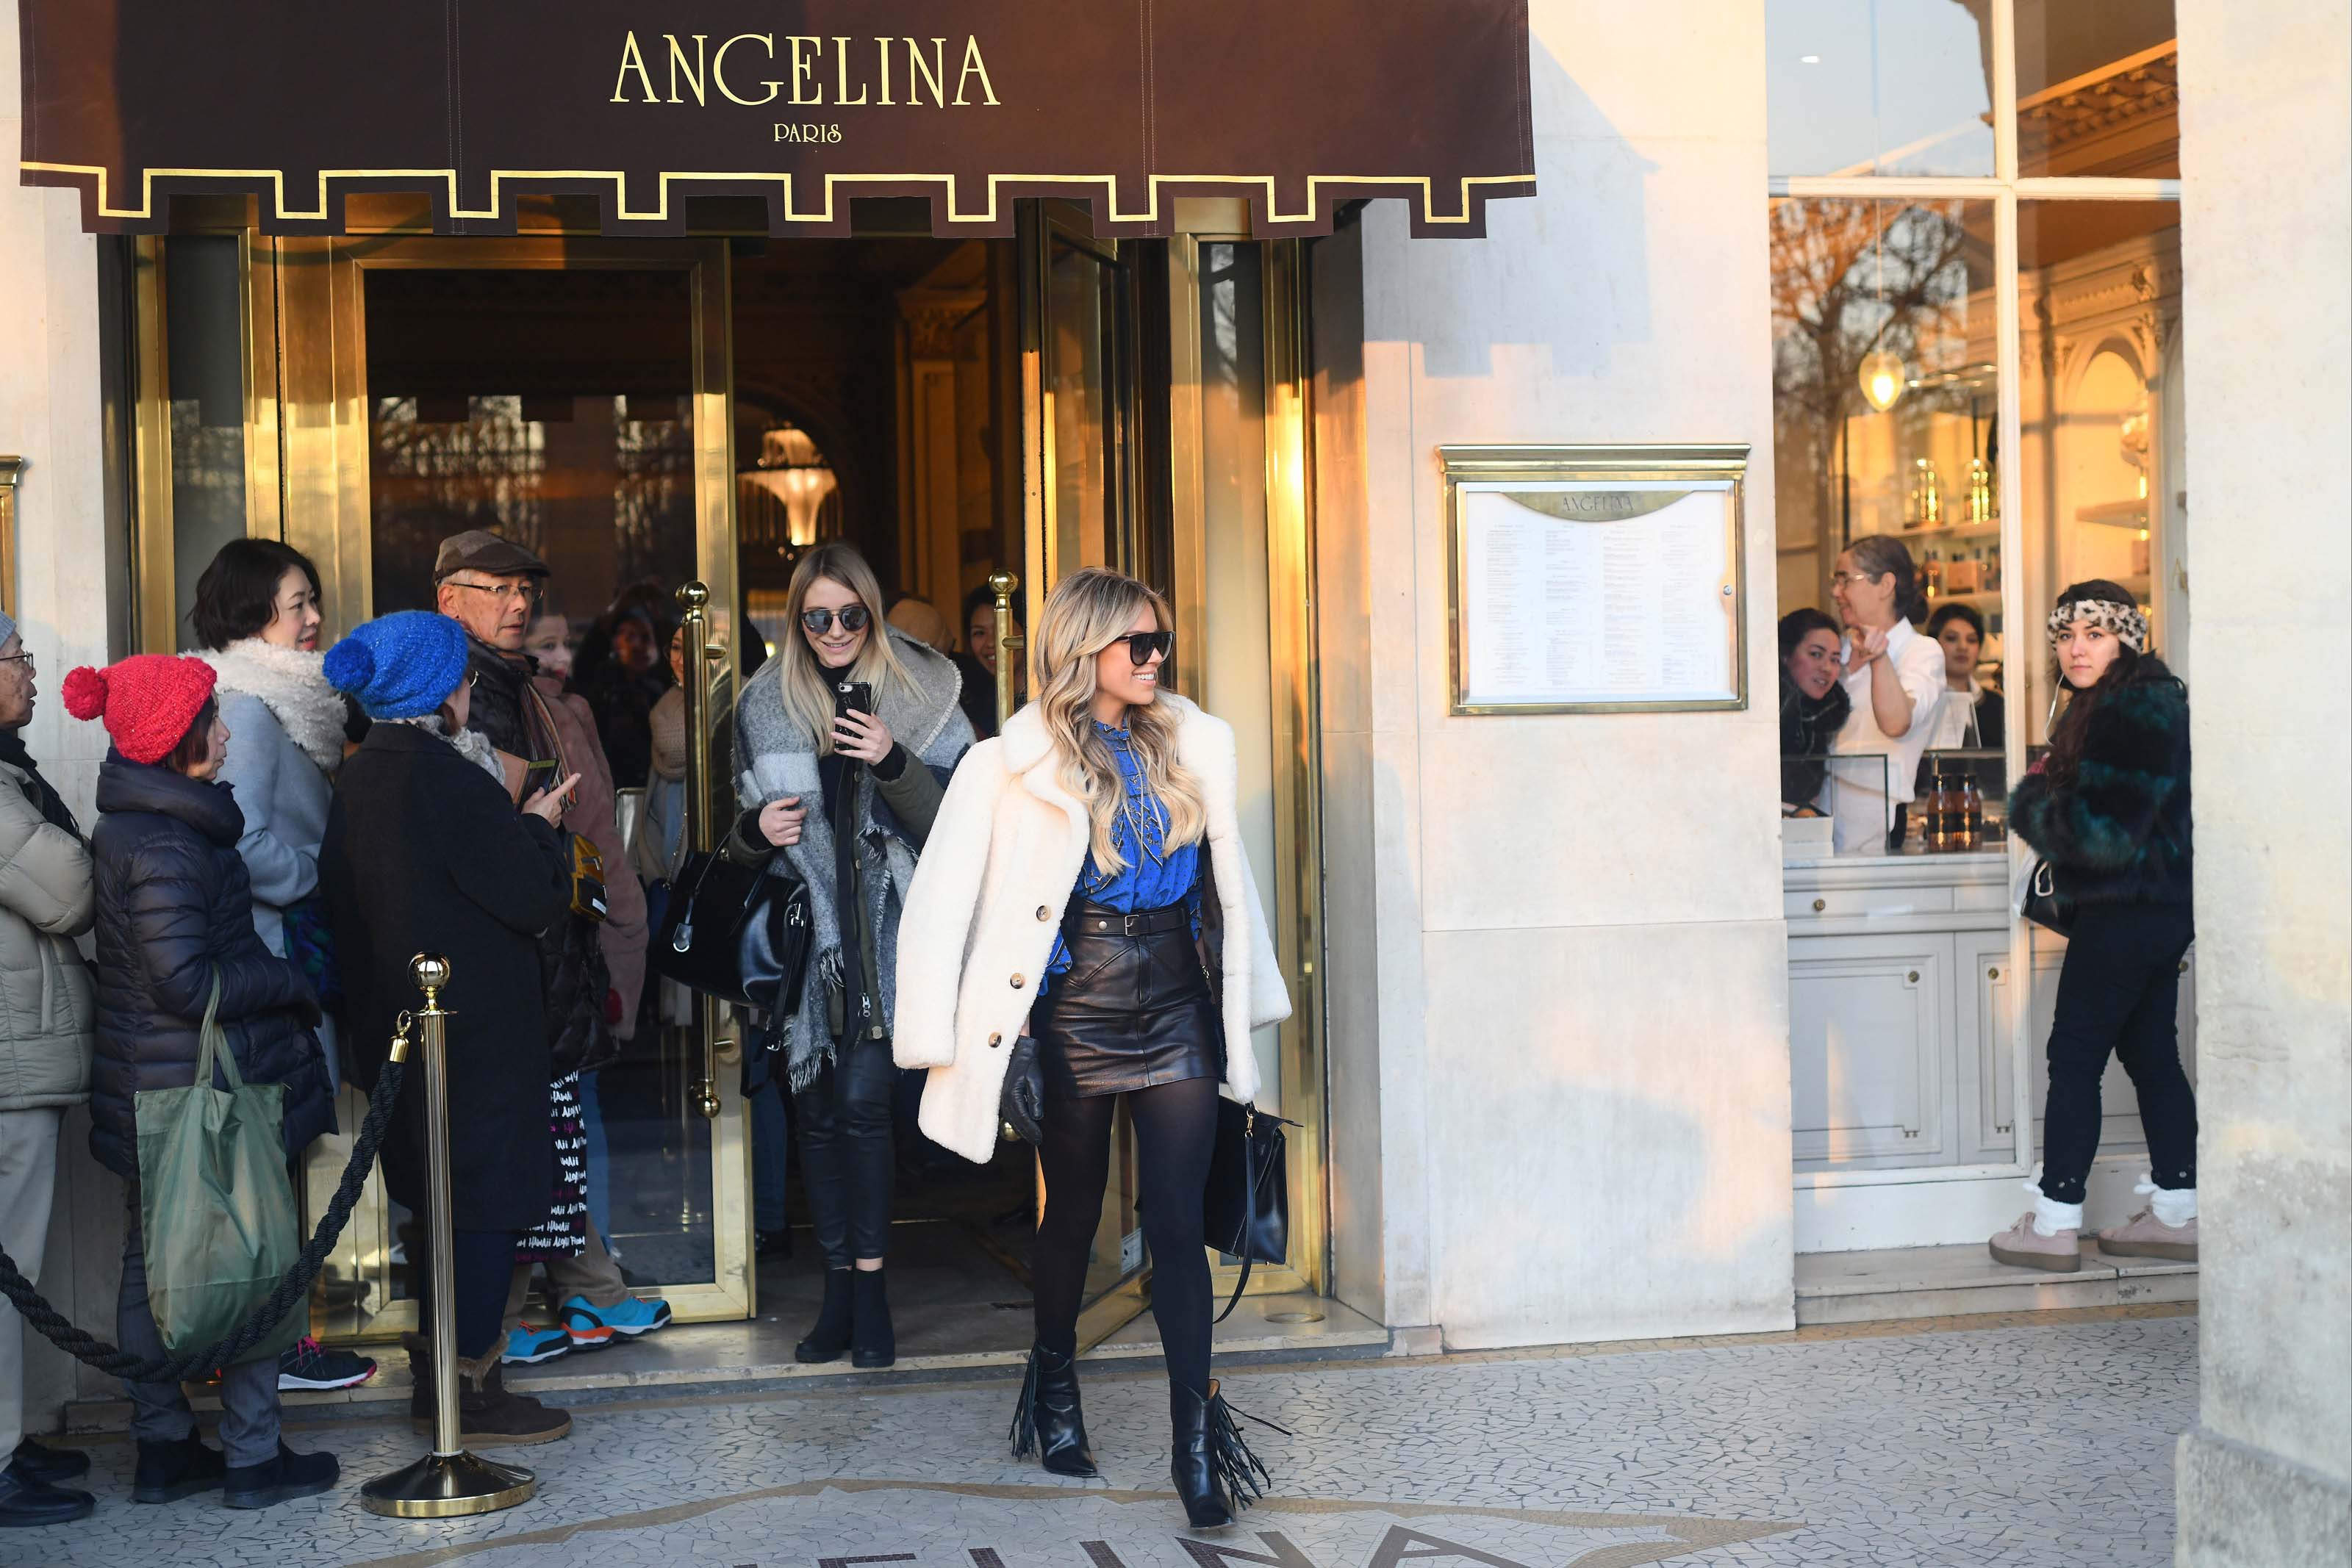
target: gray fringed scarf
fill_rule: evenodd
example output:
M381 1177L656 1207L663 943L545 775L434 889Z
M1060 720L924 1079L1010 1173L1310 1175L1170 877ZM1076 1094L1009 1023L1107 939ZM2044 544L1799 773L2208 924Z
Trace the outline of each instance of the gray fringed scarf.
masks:
M843 982L835 841L823 798L814 738L792 719L782 705L780 660L749 682L734 715L740 804L748 810L784 796L799 796L809 810L798 844L777 852L808 883L813 917L811 967L799 1010L792 1019L768 1021L766 1029L782 1033L788 1086L796 1091L814 1080L835 1051L827 1009L828 989ZM915 691L894 687L877 693L878 716L915 765L948 771L974 740L960 705L961 676L951 659L894 630L888 630L894 650L913 678ZM877 817L877 789L866 769L856 769L865 909L864 945L874 956L880 1002L887 1016L894 1004L897 931L905 892L913 876L917 852Z
M375 722L406 725L448 742L464 758L487 772L503 791L507 787L505 772L498 759L495 748L486 736L468 727L452 736L446 730L438 712L433 714L380 720Z

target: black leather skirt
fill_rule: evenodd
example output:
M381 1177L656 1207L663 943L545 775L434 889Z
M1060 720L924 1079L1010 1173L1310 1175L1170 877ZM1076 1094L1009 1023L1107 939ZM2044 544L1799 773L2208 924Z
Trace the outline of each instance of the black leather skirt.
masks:
M1218 1023L1211 987L1197 953L1187 912L1181 906L1129 915L1084 904L1067 913L1062 930L1073 961L1067 971L1055 977L1030 1019L1046 1094L1056 1099L1095 1097L1197 1078L1223 1077Z

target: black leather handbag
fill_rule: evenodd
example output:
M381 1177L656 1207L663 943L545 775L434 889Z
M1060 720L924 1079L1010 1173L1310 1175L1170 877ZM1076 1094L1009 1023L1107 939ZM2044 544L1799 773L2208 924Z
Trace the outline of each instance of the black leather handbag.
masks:
M1287 1250L1286 1139L1283 1128L1300 1124L1220 1096L1217 1103L1218 1126L1204 1197L1204 1234L1209 1245L1244 1262L1231 1298L1215 1321L1222 1322L1238 1304L1255 1262L1284 1263Z
M2070 936L2075 910L2073 901L2059 894L2055 889L2053 868L2045 858L2035 862L2022 884L2019 912L2027 920L2062 936Z
M764 868L731 862L719 852L689 854L665 901L661 920L648 951L648 966L659 976L717 998L788 1017L799 1009L813 934L813 915L807 884L782 861Z

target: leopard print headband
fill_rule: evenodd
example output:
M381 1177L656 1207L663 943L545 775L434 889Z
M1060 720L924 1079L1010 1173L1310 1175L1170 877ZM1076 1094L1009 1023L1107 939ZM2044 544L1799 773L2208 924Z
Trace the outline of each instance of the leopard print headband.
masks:
M2052 611L2045 624L2053 647L2064 628L2078 620L2109 632L2136 653L2146 653L2148 636L2148 623L2145 613L2133 604L2100 600L2085 600L2060 605Z

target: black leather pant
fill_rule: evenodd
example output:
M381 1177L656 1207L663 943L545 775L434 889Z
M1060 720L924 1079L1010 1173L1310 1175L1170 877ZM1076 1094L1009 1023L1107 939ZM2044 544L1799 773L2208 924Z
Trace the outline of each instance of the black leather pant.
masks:
M886 1255L893 1193L892 1092L894 1070L890 1043L887 1039L841 1042L835 1059L794 1099L803 1176L817 1243L828 1269L849 1269L856 1259L880 1259Z

